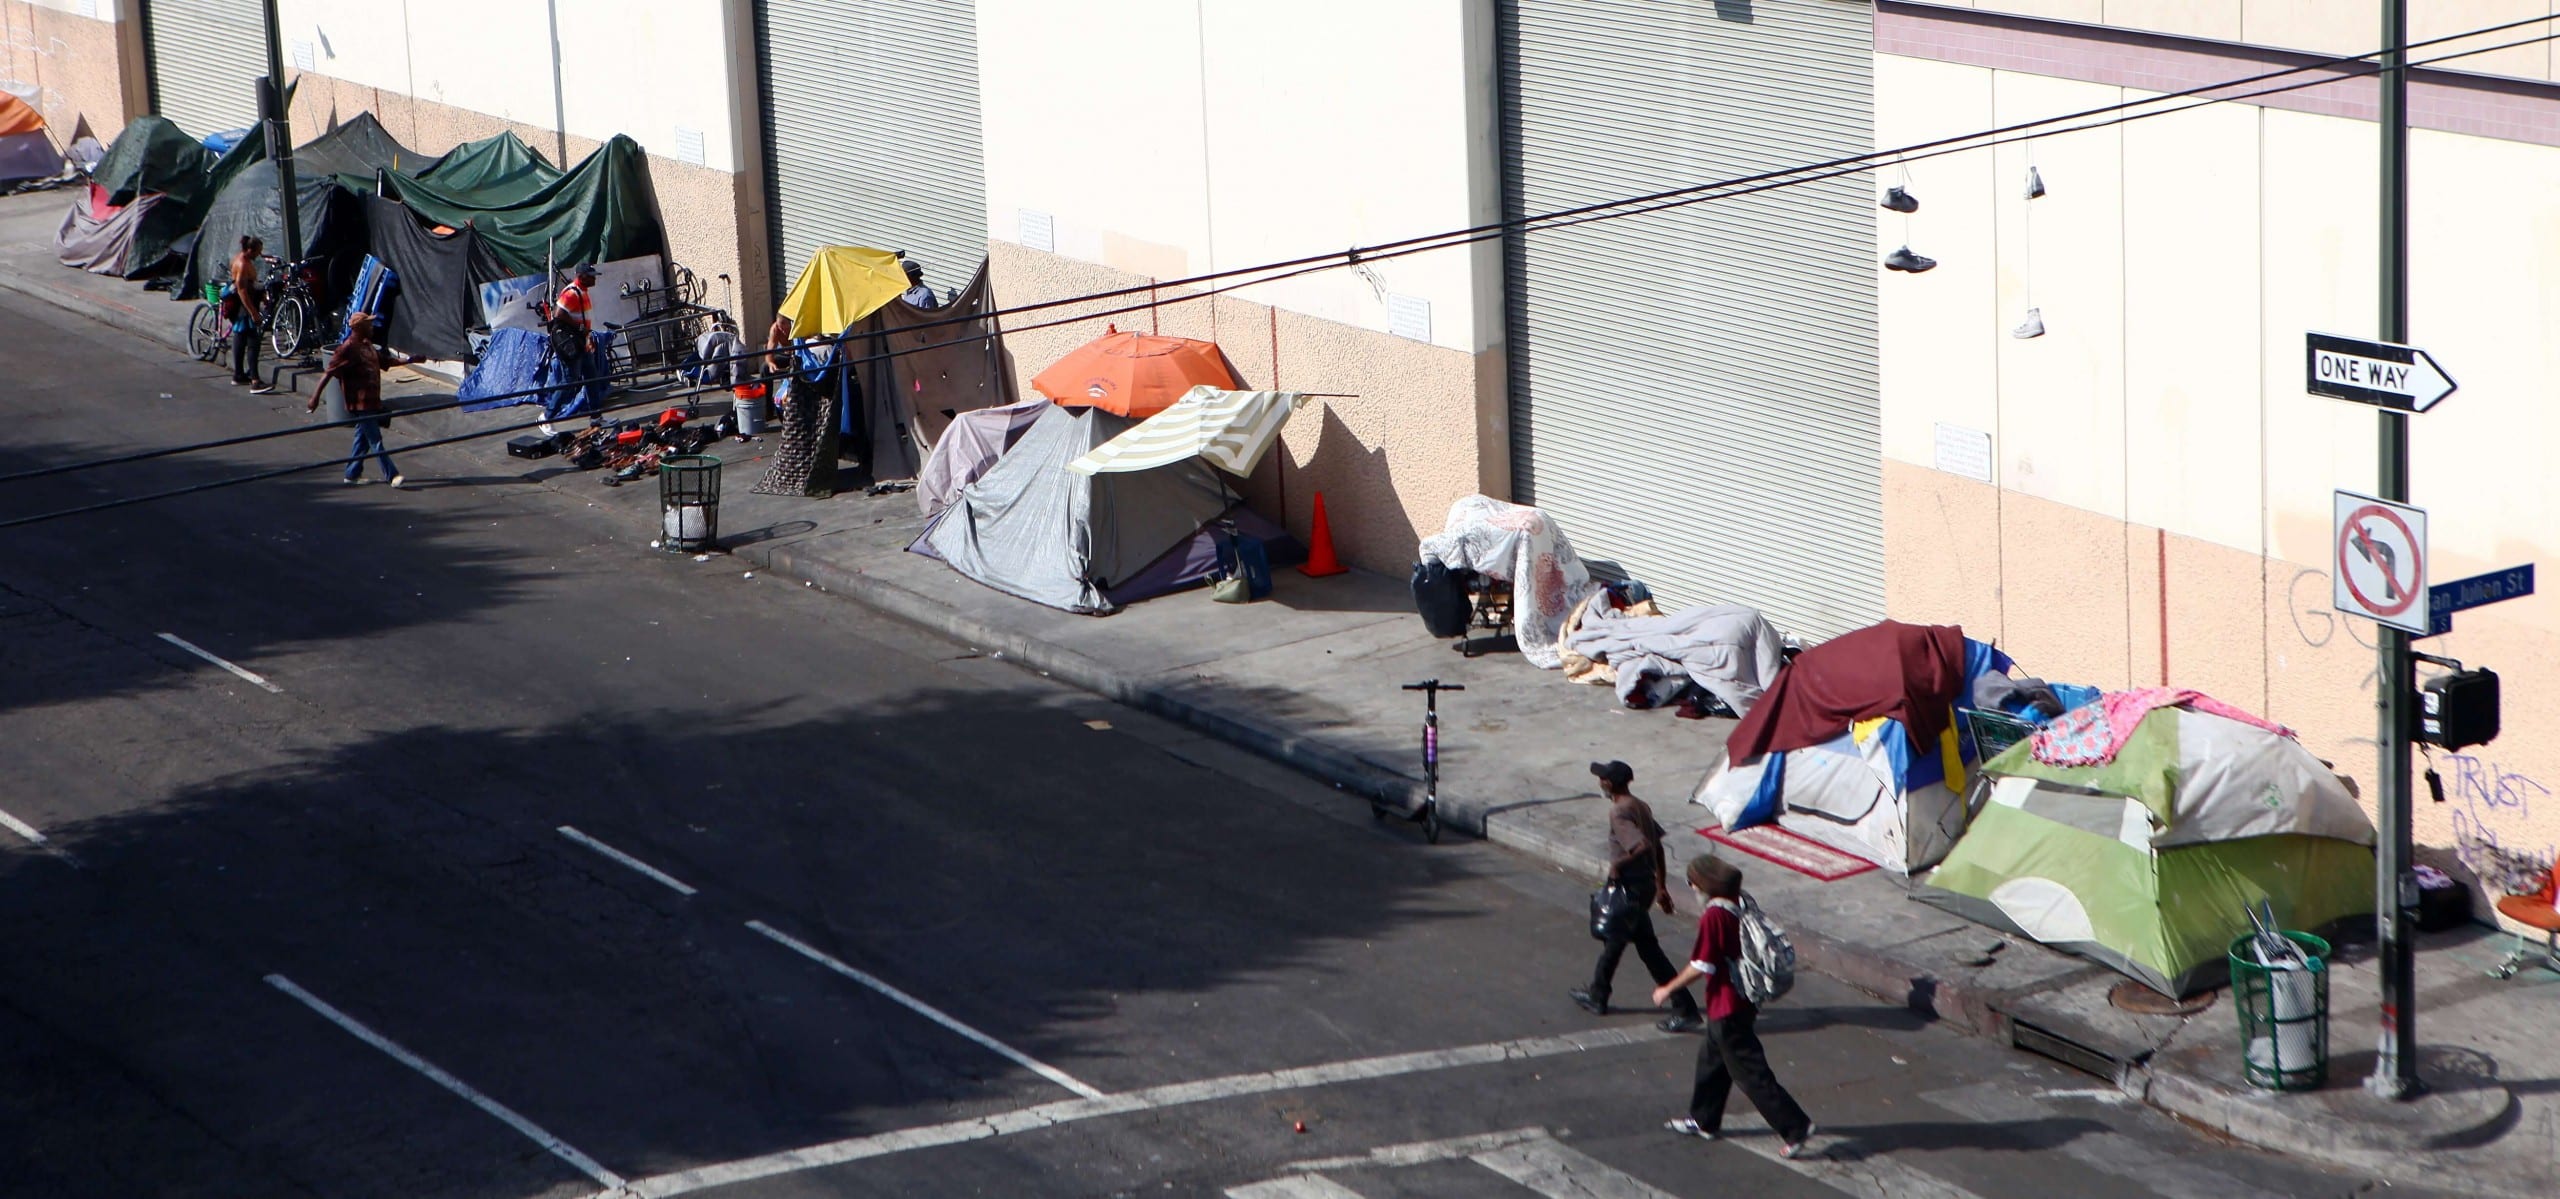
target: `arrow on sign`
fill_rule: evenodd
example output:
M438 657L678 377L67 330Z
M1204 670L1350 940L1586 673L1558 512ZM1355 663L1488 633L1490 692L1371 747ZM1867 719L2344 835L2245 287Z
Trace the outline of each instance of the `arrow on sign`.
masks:
M2412 412L2425 412L2457 389L2457 385L2424 350L2412 346L2347 338L2314 332L2306 335L2307 367L2306 389L2311 393Z

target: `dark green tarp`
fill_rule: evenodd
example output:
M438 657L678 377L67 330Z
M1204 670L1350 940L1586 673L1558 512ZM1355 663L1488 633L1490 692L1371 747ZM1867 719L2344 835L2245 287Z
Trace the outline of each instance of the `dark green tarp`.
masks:
M431 179L436 189L456 194L471 193L488 202L522 199L559 178L562 172L511 132L502 132L491 137L457 146L433 167L408 168L407 174Z
M217 161L216 155L173 123L158 116L144 116L133 120L108 148L91 175L92 181L106 190L108 203L122 207L144 194L165 193L183 205L207 197L207 177Z
M351 175L370 179L377 169L421 173L436 169L442 159L411 150L391 135L369 111L360 113L295 149L297 184L308 179L339 175Z
M513 150L491 138L458 150L425 176L402 172L384 174L385 193L431 224L476 230L503 266L513 274L537 274L553 264L564 267L581 262L604 262L665 253L665 240L644 151L627 136L617 135L569 172L544 177L548 168L518 141ZM465 155L476 146L482 153Z

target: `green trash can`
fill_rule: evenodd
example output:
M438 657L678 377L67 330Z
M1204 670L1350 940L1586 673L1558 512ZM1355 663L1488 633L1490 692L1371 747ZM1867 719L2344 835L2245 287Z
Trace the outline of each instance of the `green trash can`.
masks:
M2301 949L2308 963L2305 969L2276 968L2261 964L2253 949L2254 935L2237 938L2227 950L2232 992L2241 1027L2245 1077L2252 1086L2279 1091L2313 1090L2325 1084L2328 1062L2328 975L2326 960L2332 948L2322 937L2287 930L2282 935Z

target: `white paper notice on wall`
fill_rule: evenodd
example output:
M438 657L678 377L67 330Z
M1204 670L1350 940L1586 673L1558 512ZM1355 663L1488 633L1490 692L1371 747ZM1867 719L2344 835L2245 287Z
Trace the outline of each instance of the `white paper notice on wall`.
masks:
M1991 433L1940 422L1935 425L1934 467L1938 470L1987 483L1993 481L1992 448Z
M676 147L676 157L682 162L698 165L706 164L706 155L703 131L676 125L674 132Z
M315 48L312 41L297 39L291 42L291 62L297 70L308 71L316 70Z
M1424 342L1432 341L1431 305L1427 300L1420 297L1391 293L1386 296L1389 332L1393 335Z
M1025 209L1018 209L1018 240L1024 247L1044 252L1054 252L1055 246L1054 217L1048 213Z

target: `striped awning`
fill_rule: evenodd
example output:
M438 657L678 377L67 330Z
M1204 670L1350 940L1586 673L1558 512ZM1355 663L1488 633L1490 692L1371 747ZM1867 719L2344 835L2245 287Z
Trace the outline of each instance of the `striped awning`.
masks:
M1110 472L1132 472L1170 465L1197 456L1234 475L1248 477L1276 439L1291 414L1310 397L1298 392L1222 390L1203 385L1194 387L1171 406L1068 464L1067 470L1086 475Z

